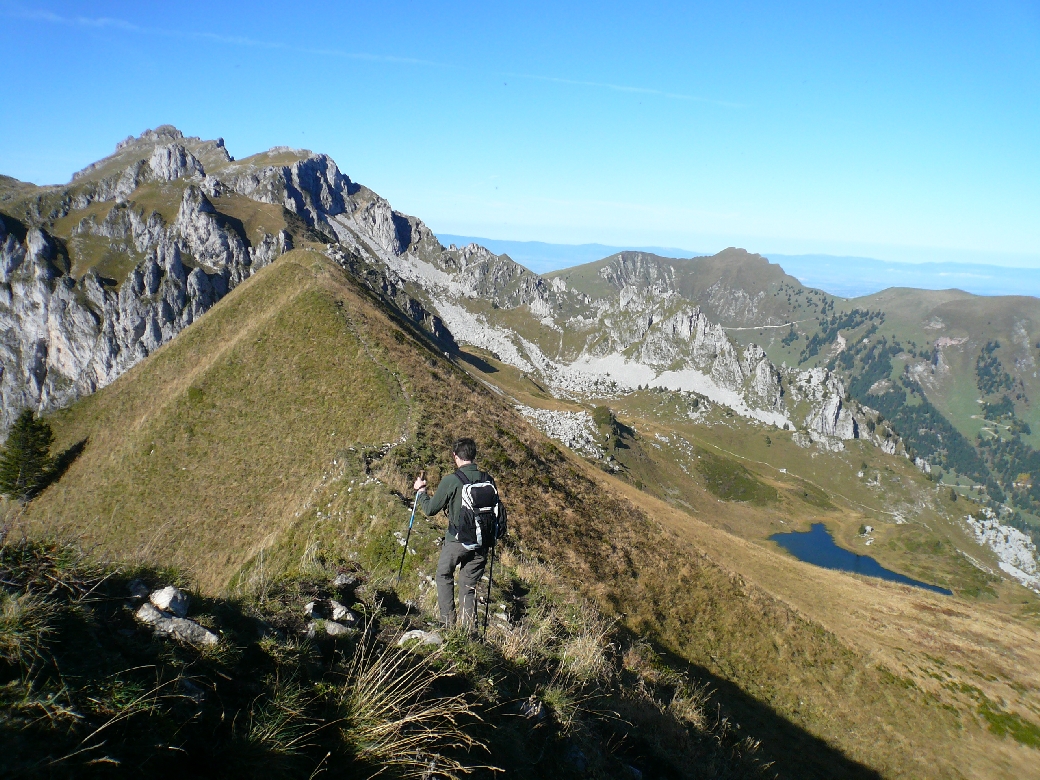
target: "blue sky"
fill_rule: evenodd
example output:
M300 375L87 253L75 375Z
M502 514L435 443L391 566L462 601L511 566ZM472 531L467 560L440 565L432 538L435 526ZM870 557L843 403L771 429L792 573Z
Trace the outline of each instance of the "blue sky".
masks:
M5 110L0 113L0 172L37 183L66 182L73 171L111 152L119 139L165 122L190 134L223 138L237 157L282 144L329 152L343 170L440 232L548 242L666 245L711 252L731 244L762 252L853 254L905 261L985 262L1040 267L1040 5L1034 3L719 3L715 4L401 3L11 3L0 0L0 68L5 76Z

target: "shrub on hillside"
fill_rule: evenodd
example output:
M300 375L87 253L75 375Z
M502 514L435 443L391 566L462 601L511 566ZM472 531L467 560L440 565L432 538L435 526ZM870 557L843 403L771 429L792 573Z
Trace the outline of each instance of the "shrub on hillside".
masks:
M30 409L22 411L10 431L4 445L0 451L0 492L11 499L25 502L32 498L45 484L47 473L51 466L49 451L53 436L50 425L36 416Z

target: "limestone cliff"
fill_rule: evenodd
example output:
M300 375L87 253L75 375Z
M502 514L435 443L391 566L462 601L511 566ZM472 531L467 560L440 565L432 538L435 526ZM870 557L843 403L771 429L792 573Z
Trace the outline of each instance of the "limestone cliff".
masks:
M487 348L507 362L538 374L560 394L625 392L641 384L694 390L747 416L778 425L792 426L797 405L806 428L825 438L846 439L859 434L838 379L826 373L806 375L776 367L757 343L741 345L729 338L718 317L766 317L759 297L743 293L723 262L700 288L656 256L625 252L606 260L591 283L541 276L478 245L443 247L422 221L395 211L385 199L346 176L329 156L283 147L236 161L220 140L204 142L165 125L119 143L114 154L86 168L62 187L19 186L0 191L0 210L4 215L0 244L0 424L5 428L21 408L55 409L101 387L178 334L242 281L298 242L317 243L373 290L451 349L457 341Z

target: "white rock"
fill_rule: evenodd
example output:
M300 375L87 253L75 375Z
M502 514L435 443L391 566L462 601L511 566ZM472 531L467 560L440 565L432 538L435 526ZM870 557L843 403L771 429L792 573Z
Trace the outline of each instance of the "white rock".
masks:
M332 583L333 587L340 589L350 587L358 583L356 575L344 573L339 573L334 579Z
M189 603L189 596L179 589L171 585L161 589L152 592L149 597L151 603L160 610L171 613L177 617L183 618L187 615Z
M172 637L191 644L200 645L213 645L218 643L220 637L194 621L181 617L177 617L169 613L156 608L153 604L146 602L139 608L135 614L138 620L153 627L158 634Z
M338 636L347 635L352 633L352 629L347 626L335 621L327 620L324 623L326 634L333 637Z
M443 640L439 634L435 632L429 632L418 629L405 632L400 638L397 643L400 648L411 642L416 641L423 645L427 645L438 646L443 644Z
M591 416L586 412L569 412L537 409L518 404L516 407L520 414L530 421L546 435L562 443L579 454L598 459L603 457L604 453L598 442L599 435Z
M342 604L334 600L330 600L329 604L331 611L332 620L342 622L352 626L359 622L359 616L346 607Z
M989 508L983 508L984 517L978 519L970 514L965 518L969 528L978 543L987 546L998 555L1000 569L1024 586L1040 594L1040 571L1037 564L1037 549L1030 537L1013 527L1002 525Z

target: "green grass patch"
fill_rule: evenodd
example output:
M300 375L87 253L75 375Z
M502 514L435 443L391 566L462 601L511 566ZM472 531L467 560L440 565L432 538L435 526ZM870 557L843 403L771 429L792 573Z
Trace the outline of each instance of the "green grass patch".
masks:
M1033 748L1040 749L1040 727L1032 722L1024 719L1016 713L1008 712L986 698L978 707L978 713L986 723L989 731L1001 737L1009 736L1018 742Z
M717 497L727 501L738 501L761 505L776 501L779 497L776 490L762 483L743 466L735 461L706 451L700 451L697 466L705 481L706 488Z
M824 491L806 482L799 482L793 489L793 494L800 500L810 505L820 509L829 510L836 508Z

